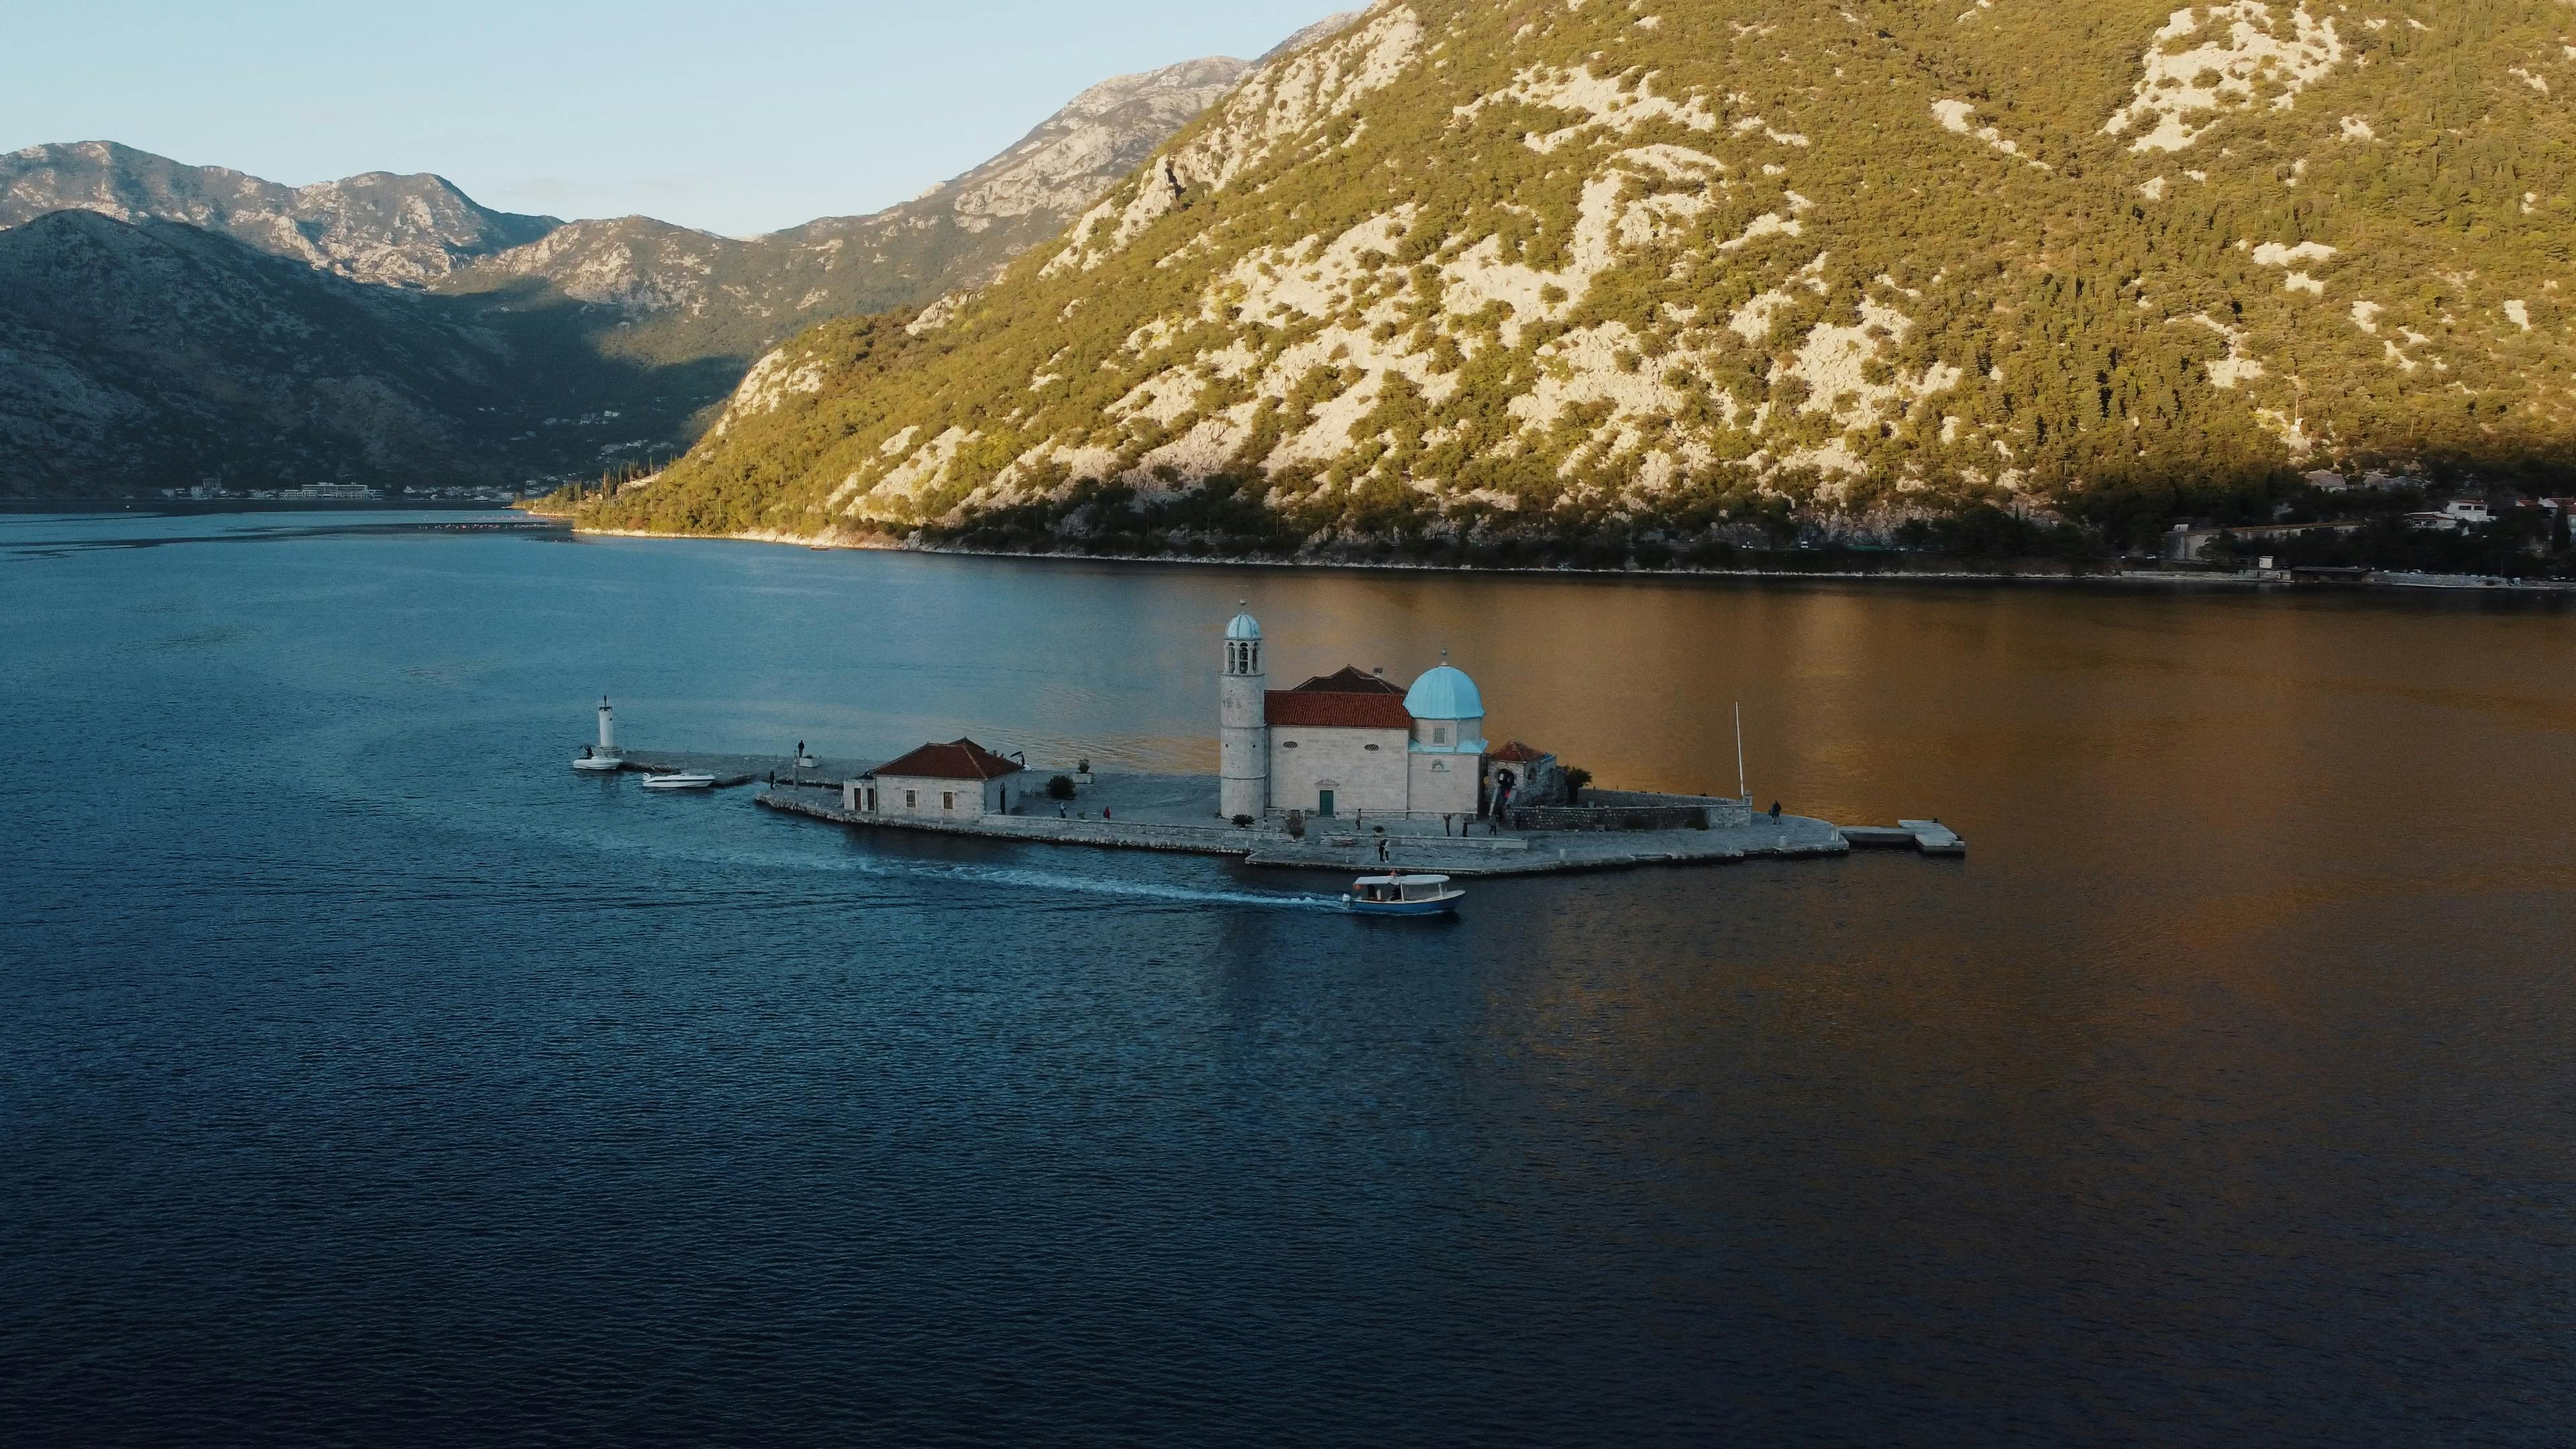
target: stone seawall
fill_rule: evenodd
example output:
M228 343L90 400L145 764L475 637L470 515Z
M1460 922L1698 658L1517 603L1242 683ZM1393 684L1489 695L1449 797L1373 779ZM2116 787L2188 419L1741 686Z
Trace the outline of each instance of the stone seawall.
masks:
M1678 864L1716 864L1763 858L1786 859L1844 855L1851 845L1829 822L1791 816L1726 828L1599 832L1552 832L1465 837L1331 830L1331 822L1320 822L1301 840L1271 825L1252 828L1146 821L997 815L957 821L898 819L848 812L835 791L781 786L756 797L763 807L847 826L1009 841L1234 857L1249 865L1321 870L1352 876L1388 869L1469 877L1517 876ZM1382 842L1388 853L1382 865L1377 852Z

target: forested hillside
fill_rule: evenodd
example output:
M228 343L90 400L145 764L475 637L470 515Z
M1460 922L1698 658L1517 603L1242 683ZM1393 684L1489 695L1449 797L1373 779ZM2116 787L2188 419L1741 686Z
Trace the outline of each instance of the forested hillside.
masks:
M128 222L73 209L0 232L0 498L255 481L266 487L315 481L517 483L519 476L495 465L512 433L535 421L511 384L512 349L446 300L351 281L178 222Z
M322 476L413 483L520 483L533 477L590 476L684 447L762 353L819 319L925 304L953 289L989 281L1014 255L1050 237L1243 76L1248 63L1218 56L1110 79L1088 89L1005 152L909 202L864 216L826 218L764 237L731 239L643 217L571 222L490 211L438 176L369 175L295 188L99 141L0 153L0 264L45 289L0 297L0 496L115 494L213 479L232 487L272 487ZM456 357L444 376L421 373L399 359ZM332 386L369 379L348 407L329 406ZM273 295L278 325L264 328L247 298ZM262 252L311 271L309 280L256 264ZM385 296L353 297L342 281L368 283ZM202 334L176 324L187 316L213 320Z
M2382 0L2173 6L2166 0L1902 0L1841 8L1788 0L1405 0L1258 72L1073 226L962 306L904 329L853 319L807 331L754 370L716 431L659 479L584 510L601 524L666 530L1040 542L1108 531L1185 543L1321 550L1356 541L1724 532L1795 517L1863 529L1999 503L2143 535L2178 513L2243 511L2311 466L2383 466L2538 485L2566 479L2576 412L2569 255L2576 11L2560 0Z

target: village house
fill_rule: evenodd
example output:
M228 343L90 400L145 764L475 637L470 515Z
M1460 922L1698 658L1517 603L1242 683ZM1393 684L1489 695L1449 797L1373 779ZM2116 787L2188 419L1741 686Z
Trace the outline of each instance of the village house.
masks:
M855 814L934 821L944 819L973 820L989 814L1007 814L1023 764L999 755L966 738L944 744L928 743L843 785L843 808Z

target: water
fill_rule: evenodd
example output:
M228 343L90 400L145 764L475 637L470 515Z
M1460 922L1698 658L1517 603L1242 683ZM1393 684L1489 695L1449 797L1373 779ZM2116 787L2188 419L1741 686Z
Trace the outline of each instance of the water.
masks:
M0 519L0 1421L10 1442L1649 1442L2562 1443L2576 1409L2572 817L2576 818L2576 614L2488 602L1704 584L1102 567L340 529L331 519ZM1732 790L1738 699L1757 798L1843 821L1939 815L1974 852L1487 884L1453 925L1358 922L1316 907L1337 882L1185 858L852 835L720 797L653 797L565 769L605 690L632 742L865 756L951 736L1109 767L1211 768L1215 629L1250 597L1281 684L1351 661L1408 677L1448 647L1485 689L1493 724L1623 784Z

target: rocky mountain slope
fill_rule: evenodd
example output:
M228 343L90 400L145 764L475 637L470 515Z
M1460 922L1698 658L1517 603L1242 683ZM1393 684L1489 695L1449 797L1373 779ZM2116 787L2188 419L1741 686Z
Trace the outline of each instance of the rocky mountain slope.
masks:
M1218 546L1581 533L1700 535L1797 518L1863 528L1988 503L2054 510L2135 535L2191 509L2240 506L2326 460L2565 480L2576 432L2571 186L2576 183L2576 13L2558 0L1955 0L1839 8L1786 0L1388 0L1345 33L1263 67L1043 249L915 337L853 322L819 326L761 362L708 439L654 483L592 510L618 526L796 535L1057 538L1107 532Z
M490 211L438 177L371 175L297 189L101 142L31 147L0 159L0 245L23 280L57 288L51 295L0 298L11 332L0 348L0 414L13 428L0 445L0 495L167 486L218 473L261 486L307 481L310 474L475 482L591 472L686 446L761 353L815 320L924 304L989 280L1016 254L1051 237L1241 78L1248 63L1216 57L1107 81L1086 91L1005 153L905 204L868 216L824 219L765 237L729 239L642 217L571 222ZM378 378L368 405L297 431L279 420L318 394L316 376ZM239 440L221 436L222 397L257 399ZM311 271L313 285L255 261L246 248ZM204 337L150 322L154 314L208 321ZM285 314L275 328L253 325L262 296ZM238 247L195 246L176 225L228 239ZM341 278L390 295L365 299L328 283ZM60 219L69 211L132 225L103 227ZM1348 15L1299 36L1319 39Z
M507 341L475 327L453 302L345 279L184 224L153 220L128 223L86 210L57 211L0 235L0 496L195 484L209 478L274 486L330 479L373 482L434 476L460 483L516 482L500 464L497 446L521 427Z
M192 166L107 141L35 146L0 156L0 227L15 227L52 212L76 208L131 222L149 219L185 223L356 281L424 286L488 256L537 240L563 224L555 218L496 212L480 206L442 177L375 173L295 189L223 168Z
M1244 61L1214 57L1105 81L1080 95L1006 152L906 203L868 216L829 218L753 239L724 238L640 217L576 222L447 277L441 289L462 294L498 292L523 279L592 310L603 347L653 363L725 355L743 364L818 319L921 305L949 291L985 283L1018 252L1052 237L1170 136L1229 90L1249 68Z

